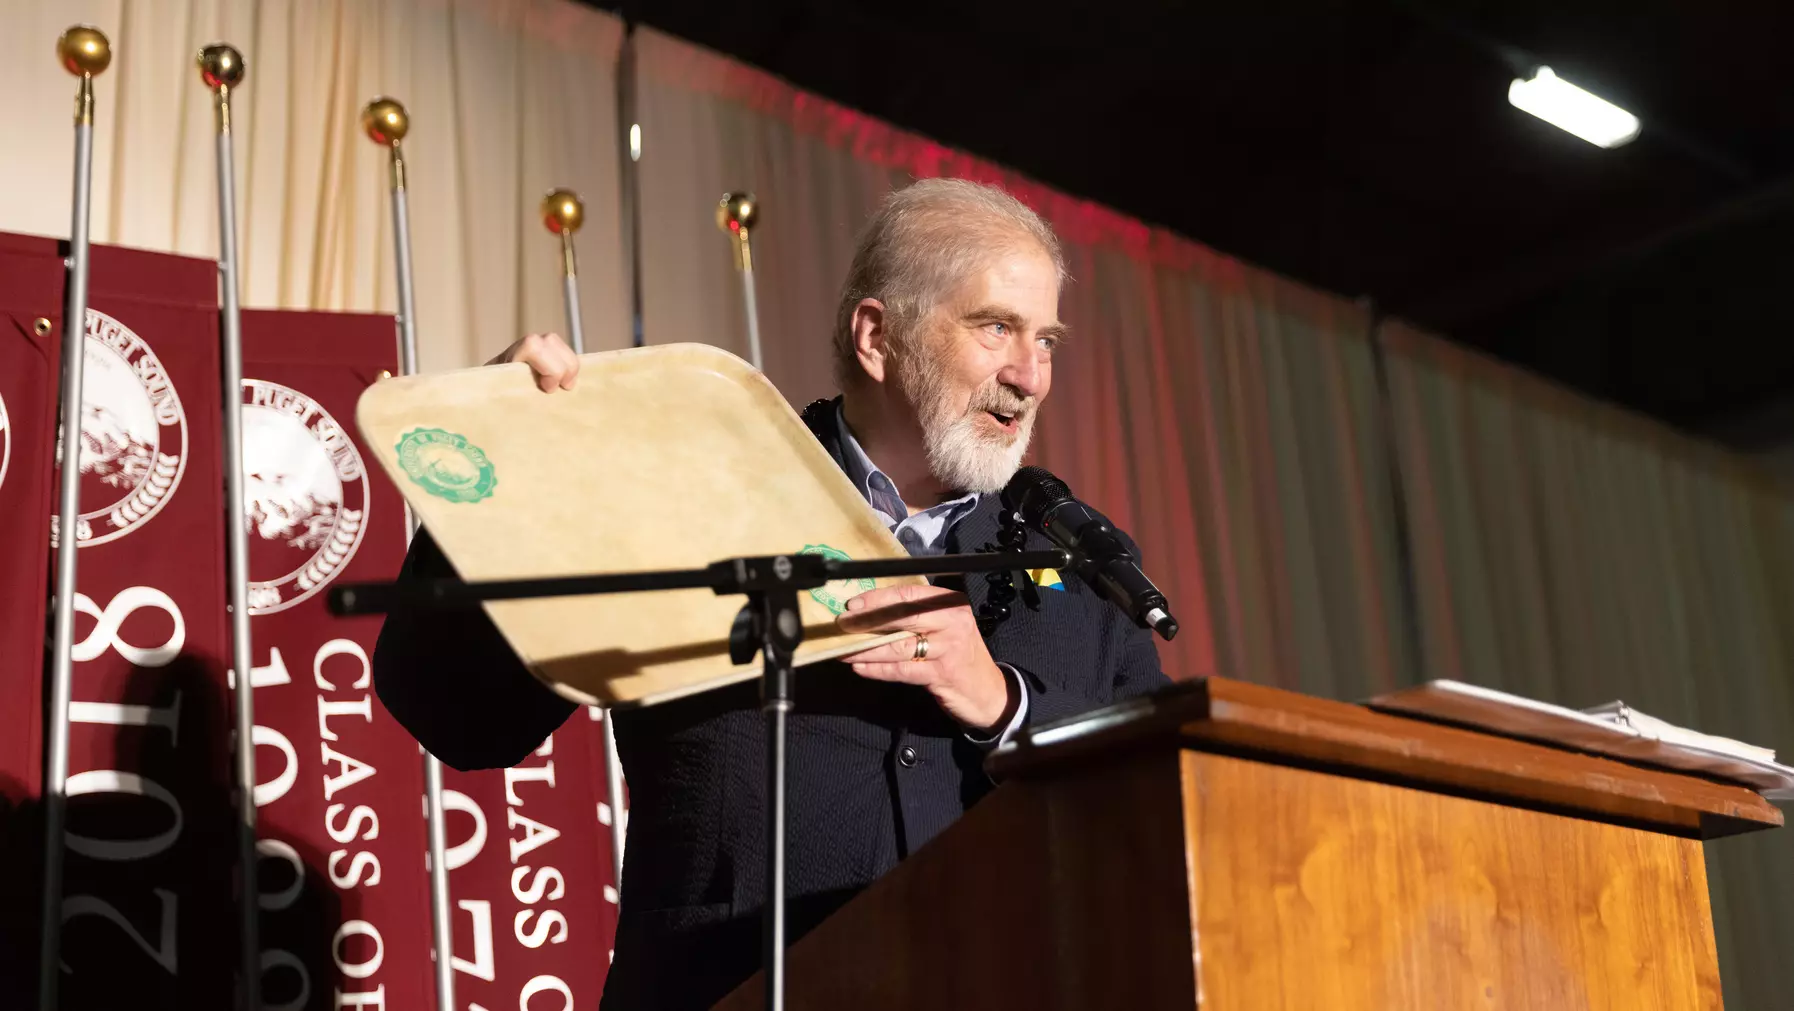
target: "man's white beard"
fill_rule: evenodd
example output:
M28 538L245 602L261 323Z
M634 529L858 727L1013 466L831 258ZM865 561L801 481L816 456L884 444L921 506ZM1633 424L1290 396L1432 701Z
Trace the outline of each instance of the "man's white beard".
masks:
M1021 422L1019 430L1006 445L999 439L978 430L982 423L975 414L962 415L942 426L924 427L925 443L931 472L946 487L963 491L994 493L1003 489L1019 468L1030 442L1033 419L1031 411Z
M928 352L898 356L899 381L918 415L931 474L945 487L955 491L994 493L1004 488L1018 469L1030 443L1037 402L1022 398L993 379L973 394L963 413L956 412L944 374ZM992 410L1017 418L1018 430L1013 436L985 430L982 417Z

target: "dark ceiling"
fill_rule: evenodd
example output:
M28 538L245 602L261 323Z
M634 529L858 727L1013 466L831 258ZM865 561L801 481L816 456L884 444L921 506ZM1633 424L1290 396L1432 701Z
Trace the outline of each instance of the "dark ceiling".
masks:
M1196 6L1157 0L872 3L868 0L658 0L601 6L765 68L798 85L1329 291L1373 298L1383 310L1690 431L1753 448L1794 439L1794 251L1794 5L1770 1L1748 7L1651 0L1580 6L1536 0L1328 0ZM1510 107L1505 90L1517 67L1537 62L1627 108L1644 122L1640 138L1619 150L1603 151Z

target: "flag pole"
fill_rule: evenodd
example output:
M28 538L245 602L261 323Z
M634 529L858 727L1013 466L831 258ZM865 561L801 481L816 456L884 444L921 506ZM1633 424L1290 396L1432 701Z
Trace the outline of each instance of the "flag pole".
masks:
M398 300L397 327L401 376L417 373L416 315L409 230L406 169L401 143L408 134L409 118L405 106L390 97L378 97L362 110L362 127L371 140L389 149L391 204ZM442 765L436 757L424 752L425 805L427 822L434 967L439 1011L456 1011L454 988L452 912L448 878L446 833L443 809ZM415 528L407 507L407 539Z
M45 804L38 1000L40 1008L55 1010L60 976L60 953L70 731L68 716L72 695L74 603L80 523L79 499L83 381L87 303L94 96L93 79L110 65L110 40L96 28L78 24L67 29L57 40L59 63L79 80L74 120L75 141L72 214L62 339L61 416L59 510L55 528L56 588L52 631L48 742L45 775Z
M585 354L578 286L574 235L584 223L585 210L583 202L574 191L562 188L550 192L544 199L541 208L545 227L560 238L562 250L562 268L568 335L575 354ZM607 797L611 816L610 823L613 872L620 908L626 824L625 794L611 711L598 706L602 724L605 752Z
M757 222L759 206L754 194L746 192L732 192L724 195L716 208L716 219L719 229L730 235L734 251L735 263L741 278L749 347L749 359L756 369L764 369L757 311L757 303L750 235Z
M201 49L196 60L203 83L215 94L216 158L220 237L219 249L224 485L235 711L234 785L238 810L237 837L240 963L242 1007L259 1009L260 972L256 838L253 664L248 597L248 544L244 508L244 477L242 443L242 356L239 267L235 206L231 110L231 94L241 85L246 69L241 53L229 44L213 43Z

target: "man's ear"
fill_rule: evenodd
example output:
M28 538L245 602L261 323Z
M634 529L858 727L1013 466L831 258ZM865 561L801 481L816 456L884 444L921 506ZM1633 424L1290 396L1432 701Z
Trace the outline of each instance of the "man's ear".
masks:
M851 328L857 358L862 368L874 382L884 383L890 360L885 325L886 313L881 301L866 297L857 304L852 317Z

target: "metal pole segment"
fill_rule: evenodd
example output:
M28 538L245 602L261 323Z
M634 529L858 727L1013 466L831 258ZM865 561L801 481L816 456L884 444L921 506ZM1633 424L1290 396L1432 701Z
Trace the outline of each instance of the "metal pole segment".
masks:
M425 751L424 770L433 939L435 950L434 970L440 1011L456 1011L452 957L452 910L446 859L446 833L443 811L442 767L439 759ZM398 139L391 142L392 206L398 302L398 326L400 345L400 375L417 374L416 312L414 296L405 167ZM408 539L416 527L407 506Z
M568 337L575 354L585 354L574 233L583 225L584 205L576 193L566 189L556 189L544 198L542 209L545 226L561 238L563 285ZM604 744L607 800L611 812L610 825L613 873L620 911L623 861L626 831L625 793L613 722L613 711L599 706Z
M788 718L794 706L792 659L803 632L794 589L756 593L757 621L763 644L762 708L765 718L767 793L765 875L766 901L763 910L763 969L766 1011L783 1011L785 987L786 913L786 883Z
M432 928L435 961L434 970L438 994L438 1005L441 1011L451 1011L455 1009L452 945L453 936L446 852L446 829L442 801L443 791L441 762L426 751L424 755L427 837L429 858Z
M585 346L578 288L577 263L574 234L583 224L584 206L577 193L568 189L556 189L545 196L541 207L545 226L561 240L563 285L567 331L570 344L576 354L585 354ZM616 743L612 711L604 707L595 707L600 715L605 752L607 802L611 813L609 826L611 831L613 874L620 912L623 857L626 828L625 795Z
M580 317L580 307L576 276L568 274L564 279L564 292L568 315L569 342L576 354L584 355L585 345Z
M456 579L417 579L388 582L339 584L330 588L327 599L331 612L339 616L414 610L437 610L474 607L483 601L708 588L720 593L738 592L739 566L769 561L761 557L718 562L702 569L650 571L466 582ZM1073 564L1070 552L1056 548L1024 552L980 553L865 560L837 561L817 555L789 556L795 586L807 590L835 580L926 575L962 574L1012 569L1064 568Z
M719 228L730 237L736 265L741 274L747 327L750 359L755 368L763 370L763 365L750 239L750 235L758 220L758 201L751 192L729 192L723 196L716 209L716 222Z
M781 699L768 698L764 703L767 741L768 811L766 874L768 895L763 917L765 991L765 1007L770 1011L784 1011L786 927L786 805L788 715L794 706L789 696ZM766 650L767 679L775 677L772 668L775 663L784 663L787 682L789 660L774 660L774 648L769 644Z
M606 757L606 776L608 797L612 813L611 824L611 836L613 847L613 871L618 891L620 909L622 877L626 836L626 812L624 783L613 724L613 710L605 709L603 713L603 734Z
M741 276L749 342L750 361L756 369L764 369L759 326L754 272L749 255L748 237L744 230L740 238L743 255L743 267L740 272Z
M398 310L396 320L401 376L417 373L414 299L405 171L401 142L409 130L409 115L401 103L382 96L371 101L362 111L361 125L371 140L388 148ZM446 861L446 838L443 821L441 765L435 757L424 752L424 786L430 878L433 952L439 1011L455 1011L451 908ZM405 514L408 543L415 530L414 518L407 504Z
M75 123L74 181L69 264L63 317L61 395L61 463L56 548L56 588L52 631L48 753L46 757L38 1007L55 1011L58 997L70 731L68 713L72 697L72 663L74 604L79 533L79 466L89 255L93 83L91 72L81 75Z
M442 766L437 757L425 752L424 767L433 938L435 942L435 973L440 1011L455 1011L452 953L452 912L446 858L447 849L442 796ZM396 142L393 146L394 178L398 184L391 193L397 264L401 376L417 373L416 315L412 275L407 202L401 153ZM416 527L407 508L408 539Z
M583 225L585 207L577 192L561 187L546 194L541 204L541 211L545 227L560 238L564 297L568 341L576 354L584 354L586 349L584 339L577 278L577 259L573 234Z
M259 1008L260 964L254 790L256 778L254 739L253 656L248 603L248 545L244 509L242 421L243 374L234 189L234 163L230 127L230 84L221 84L216 88L218 197L220 234L221 329L225 506L233 669L236 673L234 773L238 807L239 930L243 1007Z
M416 314L412 277L412 262L408 222L408 206L402 155L396 142L392 148L392 161L395 184L392 193L392 212L394 233L398 306L397 324L400 342L400 374L407 376L417 373Z

